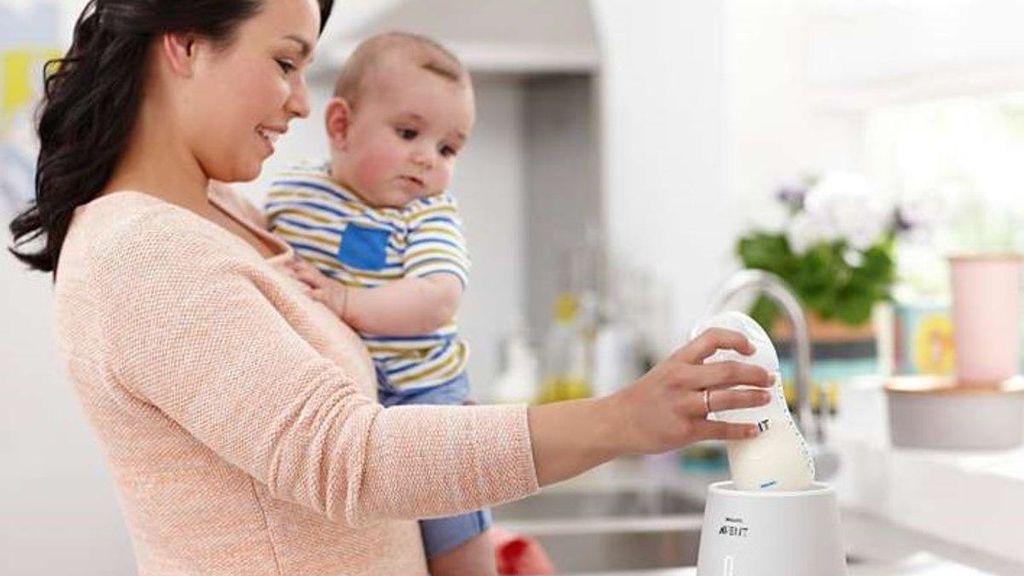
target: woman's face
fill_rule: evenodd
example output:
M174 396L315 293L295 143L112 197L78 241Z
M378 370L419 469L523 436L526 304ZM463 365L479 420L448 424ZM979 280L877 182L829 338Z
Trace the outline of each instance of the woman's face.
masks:
M197 41L193 72L180 114L186 143L206 175L214 179L229 182L247 181L258 177L263 162L274 152L274 141L286 131L291 119L308 116L309 104L304 75L319 33L320 17L317 0L264 0L260 12L237 27L233 42L226 47L217 48L207 41Z

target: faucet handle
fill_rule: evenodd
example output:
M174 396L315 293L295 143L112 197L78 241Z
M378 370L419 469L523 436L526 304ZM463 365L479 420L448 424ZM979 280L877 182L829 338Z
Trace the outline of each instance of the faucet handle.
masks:
M840 458L838 452L833 448L826 444L819 442L810 442L810 448L815 468L815 476L818 481L825 481L830 480L836 476L840 467Z

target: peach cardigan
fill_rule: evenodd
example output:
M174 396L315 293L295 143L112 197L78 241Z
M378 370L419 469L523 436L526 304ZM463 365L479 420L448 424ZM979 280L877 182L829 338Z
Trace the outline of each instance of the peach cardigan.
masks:
M278 255L266 260L242 238L187 210L139 192L119 192L98 198L77 210L63 248L56 284L57 332L66 369L107 457L136 553L139 575L421 575L427 573L416 518L452 514L522 497L538 490L525 407L398 407L385 410L375 402L375 378L360 339L323 307L304 296L299 285L277 268L292 255L285 246L246 221L239 197L212 195L215 205L277 246Z

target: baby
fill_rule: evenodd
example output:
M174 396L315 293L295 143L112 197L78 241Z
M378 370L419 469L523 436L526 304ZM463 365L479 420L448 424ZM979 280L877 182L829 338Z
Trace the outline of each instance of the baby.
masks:
M468 383L465 370L469 348L458 336L454 318L467 279L469 260L454 199L446 192L457 160L475 122L474 95L468 73L455 56L433 41L417 35L393 32L375 36L360 44L343 68L325 115L330 151L330 164L295 168L277 177L264 205L271 230L289 243L303 260L294 264L294 273L311 288L309 293L362 335L377 369L379 399L385 407L406 404L462 404L467 401ZM458 516L420 521L431 574L495 574L493 552L484 533L491 523L488 510Z

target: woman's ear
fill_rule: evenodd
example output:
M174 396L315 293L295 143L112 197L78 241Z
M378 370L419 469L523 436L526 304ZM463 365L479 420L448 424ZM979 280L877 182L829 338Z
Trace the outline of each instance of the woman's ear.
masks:
M352 109L346 100L340 97L334 96L328 102L325 111L325 126L329 141L332 147L339 150L343 150L346 146L347 142L348 131L351 124L352 114Z
M197 39L194 35L188 34L169 33L161 35L160 50L170 69L176 74L183 77L189 77L193 76L193 70L197 55Z

